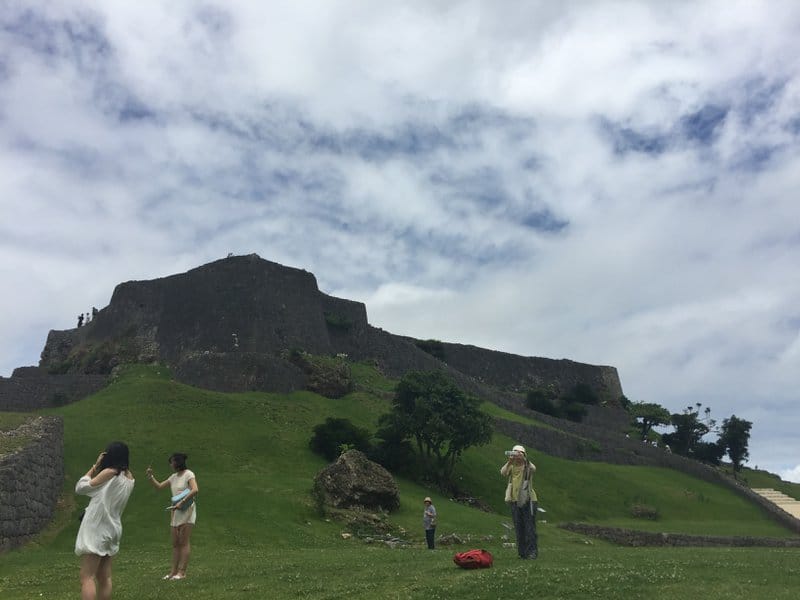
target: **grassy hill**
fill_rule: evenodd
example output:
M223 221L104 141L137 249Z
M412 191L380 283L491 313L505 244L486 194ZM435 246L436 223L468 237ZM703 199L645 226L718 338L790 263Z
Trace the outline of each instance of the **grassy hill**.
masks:
M800 581L799 550L764 549L620 548L556 528L554 523L572 521L672 532L782 537L792 535L757 508L728 490L670 470L562 460L531 450L538 468L536 485L545 513L539 527L541 558L534 562L517 560L515 550L501 546L509 519L502 501L504 482L497 472L513 440L496 434L490 445L468 451L456 474L462 487L494 508L496 513L483 512L453 502L418 484L400 479L401 508L389 517L397 535L409 543L400 549L340 536L347 528L316 514L309 496L312 478L327 463L307 449L312 427L330 416L343 417L371 430L388 405L385 392L394 386L365 364L354 367L360 390L335 401L305 391L291 394L225 394L192 388L172 381L166 369L131 366L105 390L78 403L50 411L64 417L66 472L63 502L53 526L26 548L0 556L0 598L76 598L78 559L72 553L79 511L86 502L74 496L72 487L109 440L127 441L137 485L124 516L122 550L115 562L115 598L144 599L183 595L194 598L527 598L674 598L701 590L710 598L794 598ZM145 483L144 468L151 463L161 479L168 474L167 456L178 449L189 454L188 464L197 474L200 492L189 579L182 582L162 582L159 577L167 572L170 552L166 492L156 492ZM440 514L439 535L454 532L471 539L465 546L425 551L421 526L422 497L431 495ZM453 552L483 546L495 555L495 568L478 572L461 571L451 563ZM630 507L637 502L657 507L660 517L656 522L631 518ZM487 412L500 417L504 411L487 405Z

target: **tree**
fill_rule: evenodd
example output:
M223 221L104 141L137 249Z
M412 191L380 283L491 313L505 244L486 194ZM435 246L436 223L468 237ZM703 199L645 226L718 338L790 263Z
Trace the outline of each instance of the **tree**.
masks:
M370 431L360 428L347 419L339 418L327 418L325 422L314 427L314 433L308 444L312 451L323 456L328 460L334 460L341 452L342 447L348 447L365 452L370 450Z
M741 470L742 463L746 461L749 457L748 445L752 423L746 420L737 418L735 414L729 418L723 420L719 443L727 453L732 462L735 474Z
M725 447L718 442L709 442L699 441L692 450L692 457L698 460L715 466L719 465L725 452Z
M703 413L704 417L700 418L700 411L702 404L698 402L695 406L689 406L681 413L671 415L671 423L675 428L675 432L662 435L662 441L670 446L675 453L685 456L694 456L695 449L705 435L714 429L716 423L710 416L710 408L706 408Z
M636 426L639 430L641 440L647 440L649 434L653 427L660 425L668 425L671 421L671 416L669 411L665 408L655 403L637 402L630 403L629 410Z
M443 484L449 482L453 469L464 450L472 446L487 444L491 439L491 418L479 410L479 401L463 392L441 371L413 371L406 374L397 385L391 411L381 417L380 424L383 431L392 431L401 439L410 439L415 442L417 451L430 474L437 483Z

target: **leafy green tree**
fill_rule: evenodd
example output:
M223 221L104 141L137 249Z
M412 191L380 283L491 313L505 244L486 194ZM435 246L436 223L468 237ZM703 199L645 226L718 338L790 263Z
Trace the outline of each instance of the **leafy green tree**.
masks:
M392 423L385 420L384 425L375 433L378 440L369 456L370 459L380 464L393 473L405 475L413 479L417 478L420 473L420 466L411 444L402 431L395 428Z
M387 428L402 439L411 439L416 444L416 448L429 473L438 484L448 483L454 467L464 450L472 446L487 444L491 439L492 430L490 417L479 410L479 401L475 398L468 396L456 386L454 382L441 371L413 371L406 374L397 385L391 411L382 417L379 423L382 428Z
M641 440L647 440L649 434L653 427L660 425L667 425L671 423L671 414L667 409L655 403L637 402L632 402L629 407L629 411L634 421L634 423L639 430Z
M445 355L443 343L439 340L433 339L429 339L425 340L416 340L415 345L422 350L440 360L445 361Z
M671 424L675 429L674 433L663 434L662 440L665 444L669 445L673 452L688 457L693 457L696 448L704 436L714 429L716 423L710 416L710 408L705 407L702 418L700 411L702 404L698 402L694 406L689 406L681 413L676 413L671 416Z
M353 424L350 420L341 418L327 418L325 422L314 427L312 437L309 442L309 446L313 452L320 454L328 460L333 460L340 454L343 447L356 449L366 453L370 450L370 432Z
M719 465L725 452L725 447L718 442L709 442L699 441L694 447L692 451L692 457L697 460L713 465Z
M723 420L719 442L720 446L726 451L733 465L734 473L738 473L741 469L742 465L749 457L749 451L748 447L752 423L746 420L737 418L735 414L729 418Z

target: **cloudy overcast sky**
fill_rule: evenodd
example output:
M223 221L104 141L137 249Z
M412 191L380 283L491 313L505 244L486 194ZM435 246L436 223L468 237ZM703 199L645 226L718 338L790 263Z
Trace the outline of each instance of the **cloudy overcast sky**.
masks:
M800 2L783 1L375 1L4 1L0 17L0 345L0 376L38 361L48 330L75 327L77 313L106 306L117 282L176 274L232 253L251 254L313 272L324 292L366 303L371 324L395 333L471 344L521 354L616 366L629 399L660 403L675 412L701 401L719 421L733 414L753 422L750 463L800 481L800 204Z

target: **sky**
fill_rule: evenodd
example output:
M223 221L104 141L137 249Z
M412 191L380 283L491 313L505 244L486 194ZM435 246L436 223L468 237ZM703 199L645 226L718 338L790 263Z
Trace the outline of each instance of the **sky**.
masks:
M0 281L0 377L37 362L49 330L73 328L79 313L106 306L117 283L172 275L232 254L251 254L314 273L322 292L366 303L370 324L398 334L476 345L507 352L615 366L629 400L658 403L675 413L700 401L719 422L733 415L752 422L749 464L800 482L800 204L800 3L793 1L659 1L353 0L244 2L3 0L0 12Z

